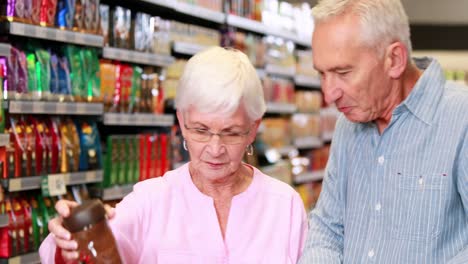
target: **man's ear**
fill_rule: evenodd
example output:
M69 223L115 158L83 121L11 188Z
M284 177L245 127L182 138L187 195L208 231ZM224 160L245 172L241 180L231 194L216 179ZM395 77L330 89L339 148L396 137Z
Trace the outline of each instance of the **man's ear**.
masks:
M389 45L386 49L385 58L386 56L386 64L388 71L389 76L394 79L399 79L404 72L407 66L408 60L408 53L405 45L401 42L397 41Z

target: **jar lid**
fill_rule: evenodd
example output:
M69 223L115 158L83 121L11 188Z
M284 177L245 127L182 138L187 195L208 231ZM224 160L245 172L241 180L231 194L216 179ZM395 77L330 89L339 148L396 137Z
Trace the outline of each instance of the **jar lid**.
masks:
M103 205L101 201L97 199L92 199L94 200L89 200L85 201L80 205L72 209L70 216L63 219L63 224L66 229L72 233L77 232L83 230L86 226L95 224L99 222L105 218L106 213Z

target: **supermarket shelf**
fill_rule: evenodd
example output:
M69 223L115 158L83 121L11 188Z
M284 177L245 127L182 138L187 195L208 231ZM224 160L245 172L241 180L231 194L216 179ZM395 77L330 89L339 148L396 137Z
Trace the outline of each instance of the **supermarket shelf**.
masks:
M27 24L15 22L9 22L9 33L13 35L36 38L50 40L58 41L67 43L83 45L87 46L102 47L103 45L103 37L99 35L91 34L84 33L58 29Z
M171 56L164 55L145 52L141 52L123 49L110 47L103 47L103 58L111 59L128 62L156 66L166 67L173 63L175 59Z
M268 102L267 105L267 112L270 113L288 114L295 113L297 110L297 106L294 104L280 103Z
M11 49L11 45L9 44L4 43L0 43L0 56L7 57L7 59L10 55Z
M205 46L191 43L183 42L174 42L173 45L173 50L178 53L189 55L193 55L200 51L201 51L208 48L208 46Z
M323 133L322 136L322 140L326 142L328 142L332 141L333 135L333 131L327 131Z
M298 36L294 33L282 30L269 28L261 22L242 17L234 15L227 15L227 24L235 27L258 33L263 34L271 35L284 38L292 41L297 44L309 47L311 46L311 41L308 39L303 39Z
M319 137L309 136L307 137L299 137L294 139L294 144L297 148L301 149L314 148L318 148L322 146L323 146L323 142L321 138Z
M314 88L320 88L320 80L318 77L314 77L303 75L296 75L294 78L294 80L295 84L300 86Z
M145 2L149 3L163 7L169 8L173 9L174 7L174 1L168 0L143 0L143 2Z
M282 147L269 149L275 151L282 156L287 156L291 153L297 153L298 151L298 149L294 146L284 146Z
M264 79L267 75L265 70L263 69L259 69L257 68L256 70L257 74L260 79Z
M267 32L267 28L265 24L261 23L261 22L246 18L235 15L227 15L227 23L228 25L247 30L259 33L264 34Z
M325 172L323 171L325 170L318 170L320 171L305 172L295 176L294 178L294 182L297 184L299 184L314 181L318 181L323 180Z
M107 125L130 126L151 126L155 127L160 126L172 126L174 123L174 115L169 114L165 114L159 115L147 113L126 114L116 113L104 113L104 124Z
M274 65L266 65L265 69L268 74L278 75L288 77L294 77L295 73L295 67L285 67Z
M64 177L64 181L66 185L73 185L91 183L97 182L101 182L103 177L103 170L96 170L94 171L76 172L72 173L52 174L55 175L60 175ZM27 177L8 179L8 191L11 192L39 189L41 188L41 182L42 176L35 176L31 177Z
M9 113L34 114L56 114L79 115L101 115L103 112L103 105L100 103L86 103L64 102L54 102L32 101L9 101Z
M37 264L41 263L39 253L37 252L32 252L34 253L29 253L22 255L14 257L7 259L0 259L0 264Z
M121 199L123 198L133 190L133 184L128 184L130 185L116 186L112 187L103 189L102 196L102 200L104 201L108 201Z
M9 134L0 134L0 146L7 146L9 144L10 136Z
M174 8L177 12L193 16L199 18L217 23L222 24L225 22L226 16L224 13L212 10L192 4L185 3L181 2L176 2L178 3L174 3Z
M0 228L8 226L9 222L9 218L7 214L0 214Z

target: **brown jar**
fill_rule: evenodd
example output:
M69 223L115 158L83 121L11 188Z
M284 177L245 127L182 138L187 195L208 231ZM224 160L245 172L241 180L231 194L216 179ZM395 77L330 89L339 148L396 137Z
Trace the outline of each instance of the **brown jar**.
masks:
M105 216L106 213L102 201L95 199L93 200L88 200L79 206L72 209L70 216L64 219L63 223L64 227L72 233L72 237L78 244L79 260L88 263L122 263L115 239L112 232L107 223Z

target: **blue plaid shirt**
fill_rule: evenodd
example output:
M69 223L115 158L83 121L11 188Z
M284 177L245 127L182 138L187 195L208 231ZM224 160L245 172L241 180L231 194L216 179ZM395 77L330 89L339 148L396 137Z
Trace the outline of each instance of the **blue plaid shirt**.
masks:
M410 94L394 111L391 122L380 136L375 123L353 123L340 116L337 124L322 190L317 206L309 215L310 228L303 255L298 263L387 263L391 264L402 263L468 263L468 89L446 81L439 62L427 58L420 61L426 69Z

